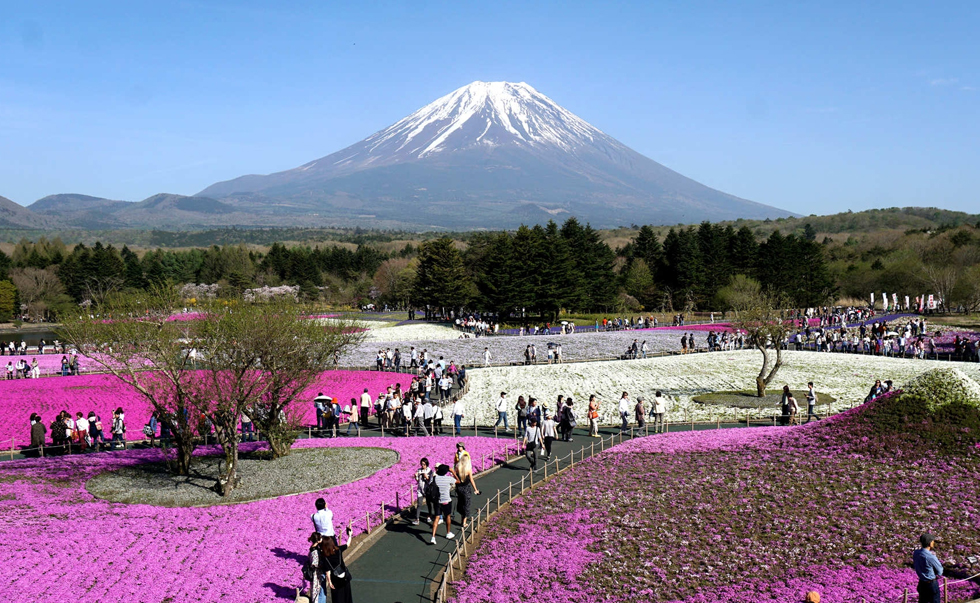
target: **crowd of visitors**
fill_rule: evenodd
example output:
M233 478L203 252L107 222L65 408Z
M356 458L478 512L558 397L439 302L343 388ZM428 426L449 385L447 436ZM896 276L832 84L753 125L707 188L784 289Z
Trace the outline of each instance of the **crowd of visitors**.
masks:
M39 413L32 413L30 417L30 429L31 439L30 448L24 452L37 456L48 454L67 454L75 451L82 453L106 450L125 449L125 413L121 407L114 411L109 433L111 440L107 442L101 418L94 410L85 415L80 411L73 416L67 409L59 412L51 423L49 429ZM50 444L46 444L46 437L50 430Z

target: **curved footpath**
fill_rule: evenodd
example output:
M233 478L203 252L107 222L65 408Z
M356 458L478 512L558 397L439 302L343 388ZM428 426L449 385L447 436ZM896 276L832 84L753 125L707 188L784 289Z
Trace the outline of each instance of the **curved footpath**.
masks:
M456 550L457 542L445 539L445 525L439 525L435 545L430 545L431 525L423 521L417 526L411 525L409 512L389 523L379 538L349 561L352 577L353 600L362 603L409 603L434 601L436 587L451 553ZM473 496L472 510L482 509L489 500L491 513L498 508L498 491L500 491L499 507L508 503L508 485L529 475L529 461L522 455L487 472L476 476L476 483L482 494ZM558 464L563 469L570 465L569 454L574 451L576 463L582 459L579 455L584 446L584 458L591 456L593 444L596 455L600 452L599 439L587 436L587 430L577 429L573 435L572 442L553 442L552 460L548 466L548 476L554 475L555 459L566 459ZM453 530L458 541L461 535L454 500ZM600 429L600 435L608 440L609 436L620 433L617 427ZM539 458L534 482L544 478L544 462ZM513 497L517 499L519 488L513 488Z

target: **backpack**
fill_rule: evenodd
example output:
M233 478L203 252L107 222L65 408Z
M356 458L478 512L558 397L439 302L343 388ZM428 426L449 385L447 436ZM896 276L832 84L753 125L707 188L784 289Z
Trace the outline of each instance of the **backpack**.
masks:
M303 578L307 581L312 582L315 576L315 568L312 564L312 557L313 559L312 550L308 555L307 559L302 568L302 572Z
M577 421L574 413L571 408L568 408L567 413L567 424L573 428L577 426Z
M439 488L434 479L434 478L429 480L425 486L424 491L424 495L427 500L431 502L438 502L440 495Z

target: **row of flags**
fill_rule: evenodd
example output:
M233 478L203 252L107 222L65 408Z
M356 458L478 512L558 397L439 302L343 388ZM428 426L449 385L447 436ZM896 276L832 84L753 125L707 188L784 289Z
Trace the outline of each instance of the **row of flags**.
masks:
M935 310L938 305L936 296L932 294L926 295L914 297L915 305L911 305L909 296L904 296L904 304L903 308L906 310L916 310L921 312L925 310ZM892 293L890 301L887 293L882 293L883 311L899 309L899 299L897 293ZM871 306L875 307L875 294L873 291L870 296L871 302Z

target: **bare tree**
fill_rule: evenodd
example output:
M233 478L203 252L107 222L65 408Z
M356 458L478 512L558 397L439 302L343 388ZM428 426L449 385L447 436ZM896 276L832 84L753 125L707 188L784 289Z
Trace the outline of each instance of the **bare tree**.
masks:
M961 269L956 266L948 264L943 265L937 264L928 264L924 266L921 278L924 284L931 290L930 292L937 294L940 301L942 302L944 310L948 311L950 302L949 298L955 289L961 273Z
M159 288L128 295L113 295L98 306L91 306L86 311L62 317L62 332L66 341L91 358L99 366L139 393L151 406L157 414L159 422L172 434L175 473L187 475L193 458L195 418L194 414L195 375L190 343L194 338L195 322L167 320L181 307L182 300L173 288Z
M41 269L28 267L10 270L10 279L17 288L22 305L26 306L27 314L33 319L43 318L48 303L63 292L63 287L53 268Z
M768 386L775 378L782 365L782 345L789 331L789 327L784 320L781 300L774 294L760 291L754 296L741 296L739 308L733 307L737 317L732 323L735 328L744 331L750 344L761 352L762 364L756 380L757 393L758 397L764 397ZM775 349L775 360L771 364L771 353Z
M327 327L304 318L311 308L289 301L280 301L266 304L239 304L228 307L215 305L204 312L194 343L200 372L195 397L198 411L210 421L225 458L222 472L218 477L217 490L226 496L239 484L238 463L239 442L238 427L243 413L248 414L268 437L275 457L286 455L295 436L294 425L289 419L292 404L301 398L313 381L329 366L335 354L361 338L351 326Z

